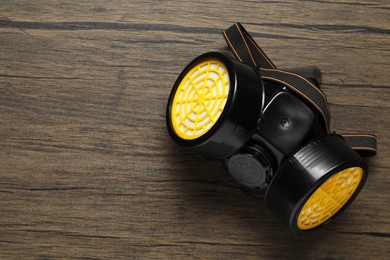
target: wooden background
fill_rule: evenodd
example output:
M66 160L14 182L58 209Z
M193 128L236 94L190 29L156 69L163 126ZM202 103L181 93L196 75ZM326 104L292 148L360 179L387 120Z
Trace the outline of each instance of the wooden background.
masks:
M42 259L60 257L89 258L225 258L229 259L286 257L298 259L344 259L355 258L390 259L390 73L390 1L330 1L219 1L0 1L0 259L28 257ZM167 134L165 123L165 111L168 95L177 76L190 60L207 51L228 51L220 32L236 21L242 22L279 68L315 64L323 71L323 88L329 100L332 114L332 129L343 132L363 131L377 134L379 142L377 156L369 159L370 176L359 198L335 221L317 231L301 236L294 236L279 223L258 197L243 190L225 172L219 162L210 162L175 145Z

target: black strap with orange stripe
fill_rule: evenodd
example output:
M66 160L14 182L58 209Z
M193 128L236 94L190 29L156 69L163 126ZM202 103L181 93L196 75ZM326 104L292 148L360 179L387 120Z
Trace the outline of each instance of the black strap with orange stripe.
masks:
M245 29L239 22L234 24L222 33L229 47L232 51L237 59L260 70L260 74L263 80L269 80L281 84L297 94L312 104L315 109L322 115L323 124L328 134L330 131L330 111L325 94L315 85L307 79L295 73L290 72L278 69L276 67ZM364 155L375 155L376 153L377 141L376 136L368 134L346 134L342 135L350 147Z
M377 151L377 139L375 135L369 134L341 134L345 140L346 142L350 147L363 155L370 156L375 155Z

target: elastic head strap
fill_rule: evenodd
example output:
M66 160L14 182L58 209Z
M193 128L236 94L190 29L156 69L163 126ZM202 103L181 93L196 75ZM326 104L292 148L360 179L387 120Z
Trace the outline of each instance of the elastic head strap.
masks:
M257 68L277 68L261 49L245 29L240 23L236 23L223 32L223 35L227 43L235 55L237 59L244 63L248 64Z
M282 85L286 87L309 102L322 116L323 125L326 133L330 133L330 111L325 94L316 86L311 82L305 78L297 74L290 72L278 69L276 67L245 29L240 23L236 23L223 32L223 35L230 49L238 60L260 70L261 79L272 81ZM359 152L363 152L368 155L372 155L376 154L376 137L372 135L362 134L348 134L343 136L348 144L355 150Z
M319 111L322 116L324 129L329 133L330 119L330 112L326 98L322 91L312 83L305 78L297 74L278 69L256 43L243 26L239 23L234 24L222 33L228 45L238 60L249 65L259 69L262 79L276 82L283 85L308 101L313 105L315 109Z
M362 155L367 156L371 156L376 155L377 151L377 138L375 135L369 134L341 134L342 136L350 147Z

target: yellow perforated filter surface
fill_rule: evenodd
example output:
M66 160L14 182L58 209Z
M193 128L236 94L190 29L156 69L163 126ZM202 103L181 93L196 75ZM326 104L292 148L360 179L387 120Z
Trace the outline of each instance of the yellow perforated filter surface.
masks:
M318 226L326 221L339 211L351 197L354 194L362 179L363 171L361 167L352 167L337 173L327 180L312 194L303 207L299 215L297 222L299 229L304 230L311 229Z
M184 76L177 89L172 103L171 114L171 118L174 131L180 138L189 140L197 138L208 132L217 121L221 114L225 106L228 97L230 84L227 70L223 63L216 59L207 59L197 64Z

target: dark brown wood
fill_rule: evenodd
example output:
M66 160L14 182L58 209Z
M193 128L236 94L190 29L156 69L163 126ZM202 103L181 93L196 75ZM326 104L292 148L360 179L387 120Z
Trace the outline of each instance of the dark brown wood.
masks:
M389 61L390 5L388 1L258 1L100 1L0 1L0 258L143 258L279 258L310 259L389 258L390 252L390 86ZM183 67L196 56L207 51L228 51L220 32L236 21L242 22L278 67L316 64L323 72L323 89L329 99L332 116L332 129L341 132L368 132L378 135L378 156L369 159L370 176L359 198L335 221L317 231L297 237L288 232L265 207L260 199L245 192L226 174L220 163L207 161L173 144L165 128L165 107L172 84Z

